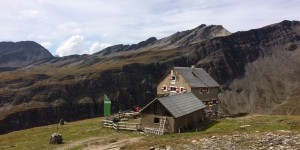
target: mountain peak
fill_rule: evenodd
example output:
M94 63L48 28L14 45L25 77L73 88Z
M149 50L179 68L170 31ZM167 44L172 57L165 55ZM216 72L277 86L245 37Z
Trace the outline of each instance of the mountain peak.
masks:
M189 30L178 32L170 36L163 39L169 45L181 46L185 46L191 44L197 43L210 39L217 37L226 36L231 34L231 33L220 25L210 25L208 26L204 24L201 24L201 25L191 30Z
M281 22L277 24L288 25L299 25L300 23L299 21L293 20L292 21L288 20L284 20Z
M194 29L198 29L208 26L206 24L202 24L198 26Z

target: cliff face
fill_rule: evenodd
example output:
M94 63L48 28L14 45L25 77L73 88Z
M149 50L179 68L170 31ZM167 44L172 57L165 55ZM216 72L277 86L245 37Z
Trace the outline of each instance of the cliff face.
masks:
M293 91L299 88L300 82L299 70L300 66L300 61L299 42L300 38L299 29L299 22L295 22L283 21L283 22L258 29L242 32L235 33L230 36L217 40L218 39L211 40L211 44L205 45L197 51L201 56L208 49L212 49L216 50L197 63L198 65L207 69L211 74L215 75L218 80L222 85L222 92L219 96L224 111L231 114L243 112L250 113L263 113L298 114L298 111L292 111L282 110L283 106L293 106L294 101L289 101Z
M222 85L220 98L223 111L229 114L242 112L255 113L261 113L298 114L299 111L288 112L287 108L299 98L299 65L300 23L296 21L284 21L279 23L258 29L230 34L227 30L219 26L208 26L202 25L192 30L180 32L159 40L153 38L132 46L119 45L108 48L93 55L71 56L52 59L46 62L36 64L26 69L0 73L0 92L0 133L40 125L54 123L56 119L56 103L58 103L61 111L60 116L67 121L97 116L101 115L103 106L103 93L107 94L112 99L112 112L129 109L135 105L143 106L152 100L155 96L156 85L172 66L191 66L202 67ZM31 119L34 112L36 119ZM299 108L293 105L294 109Z

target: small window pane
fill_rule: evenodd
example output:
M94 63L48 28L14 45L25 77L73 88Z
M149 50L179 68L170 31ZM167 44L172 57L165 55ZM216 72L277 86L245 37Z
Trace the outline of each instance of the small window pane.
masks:
M176 76L173 75L171 78L173 78L170 80L176 80Z
M165 84L163 87L163 91L167 91L167 86Z
M171 87L171 90L169 91L176 91L176 88L178 87Z

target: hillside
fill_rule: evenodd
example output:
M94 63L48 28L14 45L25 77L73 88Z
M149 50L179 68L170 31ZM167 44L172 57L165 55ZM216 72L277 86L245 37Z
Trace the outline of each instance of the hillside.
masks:
M238 118L224 118L216 122L212 122L211 126L207 126L198 132L193 132L158 136L141 134L140 132L136 132L114 131L116 130L101 127L101 122L102 118L89 119L75 122L71 122L59 127L59 132L62 133L64 143L60 145L53 145L49 144L49 139L52 133L56 131L56 125L52 125L7 133L9 134L0 135L0 149L14 150L23 149L90 149L103 149L120 148L130 150L150 149L151 147L165 149L204 149L208 150L233 148L238 150L249 149L295 149L299 147L300 139L300 120L299 116L259 116L255 115Z
M220 97L222 109L227 114L243 113L288 114L299 114L298 106L293 104L299 101L299 74L300 62L299 58L300 22L296 21L282 21L282 22L256 29L231 34L221 26L210 26L202 25L194 29L175 33L168 37L161 39L151 38L137 44L129 45L115 45L92 55L74 55L31 64L24 69L0 73L0 133L36 126L55 123L55 107L59 106L61 117L68 121L72 121L101 115L102 111L103 93L107 94L111 98L113 112L130 109L134 105L143 106L155 97L156 86L158 82L172 66L194 66L203 68L222 85ZM292 107L294 111L288 109Z

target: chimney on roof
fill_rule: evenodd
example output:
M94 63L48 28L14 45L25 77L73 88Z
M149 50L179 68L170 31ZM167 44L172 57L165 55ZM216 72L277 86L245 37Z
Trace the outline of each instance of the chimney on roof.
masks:
M192 70L192 74L195 76L196 76L194 70L195 72L195 66L193 65L191 66Z

